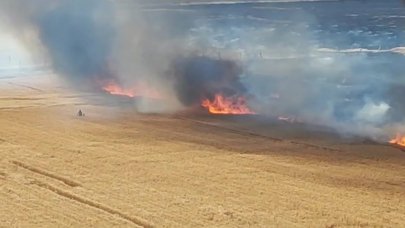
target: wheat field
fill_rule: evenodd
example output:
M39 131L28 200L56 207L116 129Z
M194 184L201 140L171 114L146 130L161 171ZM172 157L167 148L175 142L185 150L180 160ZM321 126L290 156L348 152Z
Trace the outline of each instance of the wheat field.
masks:
M96 95L76 93L58 87L6 82L2 80L0 99L0 227L241 227L405 227L405 153L397 148L367 142L338 140L331 135L320 133L306 134L305 129L286 124L264 124L253 118L222 118L180 114L138 114L132 108L91 101L97 100ZM87 115L81 119L74 114L81 108Z

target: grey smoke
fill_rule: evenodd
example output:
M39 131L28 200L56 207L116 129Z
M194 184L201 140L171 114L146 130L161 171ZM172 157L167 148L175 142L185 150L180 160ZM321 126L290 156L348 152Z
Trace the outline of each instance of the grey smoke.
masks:
M111 55L114 39L115 29L112 23L113 18L112 5L108 1L90 0L83 1L79 0L70 0L68 1L60 1L59 5L51 9L46 10L37 16L37 20L36 24L39 31L40 38L43 44L46 48L52 60L53 64L55 70L64 75L68 75L71 79L82 83L95 78L100 78L111 77L111 73L108 68L108 61Z
M180 100L183 104L188 106L198 104L200 103L202 99L213 99L217 93L228 97L235 96L243 96L247 95L247 91L244 85L240 81L240 77L242 73L242 68L235 61L225 60L219 60L207 57L193 56L192 57L182 58L175 61L172 74L175 79L175 89Z
M370 54L349 55L341 53L318 53L318 44L313 42L310 26L317 23L316 19L300 10L294 11L294 17L284 15L278 26L258 28L245 25L217 27L214 20L222 20L221 15L211 20L185 20L186 16L178 17L174 14L144 10L137 4L128 4L124 2L103 0L40 0L36 1L6 0L0 3L3 24L31 47L41 44L41 48L32 48L48 55L52 62L54 70L77 88L93 90L98 89L103 81L113 81L125 87L140 84L159 90L168 101L170 107L195 106L204 98L212 98L217 93L231 96L240 95L249 97L249 103L259 114L272 116L287 115L299 118L306 122L331 126L344 133L355 133L380 138L393 134L390 129L403 126L405 107L402 100L405 94L405 82L402 78L404 58L394 55L386 57ZM31 31L36 37L25 37L26 31ZM190 11L191 18L201 12ZM253 20L267 20L260 18L249 18Z

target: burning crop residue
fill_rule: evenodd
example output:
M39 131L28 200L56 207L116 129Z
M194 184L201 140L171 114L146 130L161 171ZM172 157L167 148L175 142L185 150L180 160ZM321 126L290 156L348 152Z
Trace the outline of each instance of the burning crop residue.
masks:
M396 145L398 145L404 147L405 147L405 136L400 134L397 134L395 138L389 141L389 143Z
M109 84L105 86L104 85L103 90L106 92L112 95L114 95L130 97L132 98L137 96L137 92L132 89L126 89L122 88L119 86L115 84Z
M208 99L204 99L202 102L201 106L207 109L211 114L234 115L240 115L255 114L247 105L246 98L242 96L238 96L226 97L224 95L220 94L216 94L213 100Z
M247 103L247 98L251 96L245 87L241 82L240 77L243 73L241 65L236 61L224 59L218 59L202 56L187 56L189 57L179 59L174 62L173 69L173 76L175 80L175 88L179 101L185 106L193 107L200 106L208 110L209 114L232 115L239 115L256 114L249 107Z
M139 97L144 97L154 99L162 99L162 97L158 91L152 89L147 86L139 86L141 85L136 86L128 87L130 88L123 87L116 83L110 82L102 86L102 90L112 95L132 98Z

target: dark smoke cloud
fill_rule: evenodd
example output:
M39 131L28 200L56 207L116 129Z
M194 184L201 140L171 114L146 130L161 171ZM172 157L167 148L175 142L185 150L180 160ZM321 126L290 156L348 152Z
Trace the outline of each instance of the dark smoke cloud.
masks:
M247 91L244 85L240 81L240 77L243 73L241 65L237 64L236 61L216 59L202 56L193 56L191 57L178 59L174 63L172 74L175 79L175 90L180 100L183 104L188 106L198 104L200 103L202 99L213 99L216 94L222 94L225 96L237 96L246 95Z
M9 16L11 27L23 30L28 28L37 31L40 42L51 60L54 70L77 88L84 89L100 88L100 83L111 81L119 83L123 86L141 83L172 94L185 106L198 104L202 98L213 98L216 93L232 96L246 93L246 89L240 81L242 66L234 61L196 54L196 52L204 53L205 51L192 44L188 45L188 29L192 27L191 23L179 17L161 12L157 14L140 9L137 4L129 4L125 2L102 0L40 0L44 7L37 7L35 3L26 2L22 0L9 0L2 3L5 13ZM24 9L22 14L16 13L20 8ZM207 49L211 44L206 44L202 49Z
M0 25L7 32L13 34L23 42L36 58L40 59L47 58L53 66L53 69L67 81L74 84L76 88L93 89L96 81L114 76L109 69L110 60L114 43L115 36L117 33L114 23L114 4L108 0L39 0L35 1L15 0L4 0L0 2Z
M55 70L75 81L81 83L90 81L95 78L101 78L110 77L111 74L108 68L108 61L111 54L114 38L115 30L112 23L113 15L112 10L112 5L108 1L92 0L70 0L68 1L60 1L59 4L51 9L46 10L37 16L37 24L41 41L46 48L52 60Z

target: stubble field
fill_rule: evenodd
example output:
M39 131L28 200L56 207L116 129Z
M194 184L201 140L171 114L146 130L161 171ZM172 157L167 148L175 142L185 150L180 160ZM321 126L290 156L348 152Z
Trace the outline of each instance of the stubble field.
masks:
M185 114L138 114L132 108L91 101L98 100L97 95L76 93L57 87L1 81L0 100L0 227L88 227L135 226L152 227L322 227L400 227L405 225L405 152L391 146L374 144L367 141L340 139L330 132L313 129L298 124L280 123L255 117L219 117ZM75 115L79 108L87 114L81 119Z

